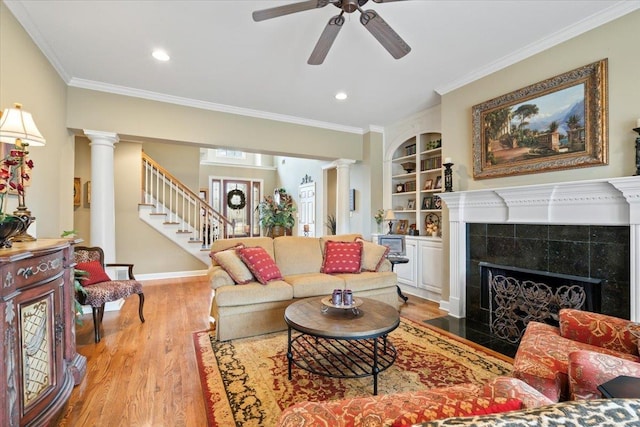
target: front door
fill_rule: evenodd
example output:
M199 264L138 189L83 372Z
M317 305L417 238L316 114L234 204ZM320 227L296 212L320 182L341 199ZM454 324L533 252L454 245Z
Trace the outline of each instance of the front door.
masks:
M315 209L316 199L315 182L312 182L299 185L299 213L300 215L298 223L299 228L298 233L299 236L304 236L315 237Z

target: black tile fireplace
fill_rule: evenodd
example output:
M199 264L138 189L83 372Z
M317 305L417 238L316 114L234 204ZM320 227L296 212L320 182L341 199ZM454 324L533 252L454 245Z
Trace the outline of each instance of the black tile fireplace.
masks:
M588 304L581 308L627 319L630 318L630 266L630 230L628 226L500 224L467 223L466 292L466 319L490 326L496 319L496 315L491 313L489 291L485 280L484 287L481 272L481 264L502 266L518 271L517 275L522 281L530 280L536 283L544 282L543 278L556 277L573 279L597 286ZM526 272L531 272L531 277L527 279Z

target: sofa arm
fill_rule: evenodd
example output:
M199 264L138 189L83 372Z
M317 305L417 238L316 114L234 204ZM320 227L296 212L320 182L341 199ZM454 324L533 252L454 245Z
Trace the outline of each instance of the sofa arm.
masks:
M236 284L231 277L222 267L218 266L211 266L208 270L208 275L211 287L214 290L222 286L232 285Z
M474 384L463 384L461 385L425 390L384 395L360 397L334 401L314 402L302 402L291 406L283 411L278 424L279 427L326 426L336 427L347 426L390 426L396 418L406 412L415 412L435 404L453 402L478 395L481 391L481 386Z
M623 353L638 355L638 338L630 331L629 326L633 323L628 320L618 318L601 314L573 309L561 309L559 313L560 329L560 335L565 338L599 347L617 351Z
M500 397L507 398L514 398L520 400L524 408L533 408L556 403L536 389L519 379L512 377L496 377L485 384L482 395L483 397L492 398Z

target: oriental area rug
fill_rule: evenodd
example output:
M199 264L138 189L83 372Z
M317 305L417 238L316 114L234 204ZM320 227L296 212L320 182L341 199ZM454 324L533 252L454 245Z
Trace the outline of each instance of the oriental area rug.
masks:
M216 341L212 331L201 331L193 334L199 373L203 391L209 426L275 426L283 410L293 404L304 401L320 401L372 395L373 378L338 379L315 375L294 366L291 380L288 379L287 342L287 331L250 338L220 342ZM397 351L397 357L394 364L378 375L378 395L404 392L464 383L483 383L496 376L509 375L512 369L510 359L432 327L402 318L399 327L388 335Z

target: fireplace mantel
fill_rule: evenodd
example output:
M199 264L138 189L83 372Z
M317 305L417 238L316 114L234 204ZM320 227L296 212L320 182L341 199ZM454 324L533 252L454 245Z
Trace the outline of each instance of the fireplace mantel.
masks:
M546 184L444 193L440 194L449 211L449 234L450 250L449 269L450 273L449 284L450 291L449 302L449 311L452 316L465 317L467 223L574 225L630 225L630 306L631 320L640 322L640 262L637 258L640 253L640 176Z

